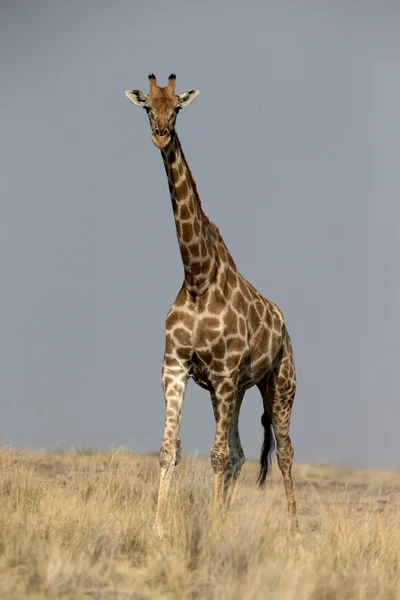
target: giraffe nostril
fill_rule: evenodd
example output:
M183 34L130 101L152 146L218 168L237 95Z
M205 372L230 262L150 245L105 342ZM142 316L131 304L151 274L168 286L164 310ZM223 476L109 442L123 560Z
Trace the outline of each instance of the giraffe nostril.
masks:
M155 135L159 136L160 134L160 130L157 128L155 128L154 131Z
M167 136L169 133L169 132L168 128L165 128L163 132L163 136Z

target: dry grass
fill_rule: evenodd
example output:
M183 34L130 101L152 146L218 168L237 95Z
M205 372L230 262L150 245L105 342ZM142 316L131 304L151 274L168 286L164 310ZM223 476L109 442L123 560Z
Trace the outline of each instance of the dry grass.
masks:
M294 552L287 535L288 520L281 476L275 464L266 491L262 492L254 487L257 464L247 462L237 489L228 521L217 529L212 528L209 518L211 468L208 460L186 460L178 467L174 478L169 519L171 534L170 543L160 545L153 536L152 525L156 499L158 466L156 458L135 456L123 451L102 454L25 452L3 449L0 453L0 598L71 598L75 600L92 598L144 600L150 598L183 599L325 599L400 598L400 474L387 471L356 471L318 466L297 466L294 471L300 523L304 540L304 552L299 556Z

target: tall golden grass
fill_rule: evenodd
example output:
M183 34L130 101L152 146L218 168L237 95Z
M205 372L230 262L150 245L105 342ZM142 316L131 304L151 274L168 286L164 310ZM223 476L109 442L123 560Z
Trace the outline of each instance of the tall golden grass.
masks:
M257 599L308 600L400 598L400 550L399 473L392 471L357 471L319 466L295 466L294 475L300 525L303 536L303 550L300 554L290 542L286 502L280 473L275 463L266 491L254 487L258 464L250 461L243 469L226 523L213 527L209 516L212 473L209 460L185 459L174 474L168 520L170 541L160 544L152 533L157 490L158 463L156 457L140 457L121 450L110 453L87 454L80 452L58 453L19 451L5 448L0 451L0 598L136 599Z

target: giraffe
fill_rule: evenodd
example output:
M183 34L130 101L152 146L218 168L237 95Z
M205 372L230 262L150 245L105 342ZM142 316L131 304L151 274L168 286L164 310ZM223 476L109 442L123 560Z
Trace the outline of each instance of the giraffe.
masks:
M218 228L204 212L194 179L185 157L175 129L177 113L194 101L200 90L192 89L179 95L175 93L176 75L170 74L167 87L158 87L155 75L149 76L150 94L132 89L124 91L132 103L145 109L149 119L153 143L160 149L167 176L179 247L184 269L184 281L173 305L167 314L165 329L166 338L162 372L162 382L165 400L165 428L159 456L160 470L158 498L154 526L158 537L163 539L171 479L175 466L180 462L181 446L179 434L185 390L189 377L210 393L215 420L215 437L211 450L211 464L214 473L212 507L213 516L225 514L231 500L233 490L245 459L238 430L240 408L246 390L256 385L262 395L264 439L260 459L259 486L264 487L275 439L278 465L282 474L286 494L291 533L299 534L291 472L294 452L289 435L290 419L296 388L296 377L292 346L282 312L276 304L264 298L239 272Z

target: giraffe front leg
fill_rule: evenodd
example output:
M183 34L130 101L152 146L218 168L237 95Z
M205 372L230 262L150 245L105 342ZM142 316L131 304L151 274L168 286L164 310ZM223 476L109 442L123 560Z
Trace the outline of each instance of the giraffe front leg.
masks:
M229 431L229 435L228 439L229 449L228 467L225 474L224 489L225 504L227 509L229 509L236 482L240 474L243 465L245 461L245 457L240 439L238 424L239 424L239 416L243 398L245 393L243 391L237 394Z
M160 470L159 488L157 506L155 518L155 530L158 538L163 539L165 534L164 527L168 503L169 492L170 484L174 468L179 463L180 457L180 446L179 429L181 420L184 397L185 390L188 378L188 372L185 365L170 367L164 361L162 372L162 380L165 398L166 412L164 434L159 456Z
M211 394L216 425L215 439L211 451L211 462L214 473L212 509L213 519L222 515L224 502L224 480L228 470L229 450L229 433L236 400L236 386L235 382L229 379L223 379L214 386L214 392Z

